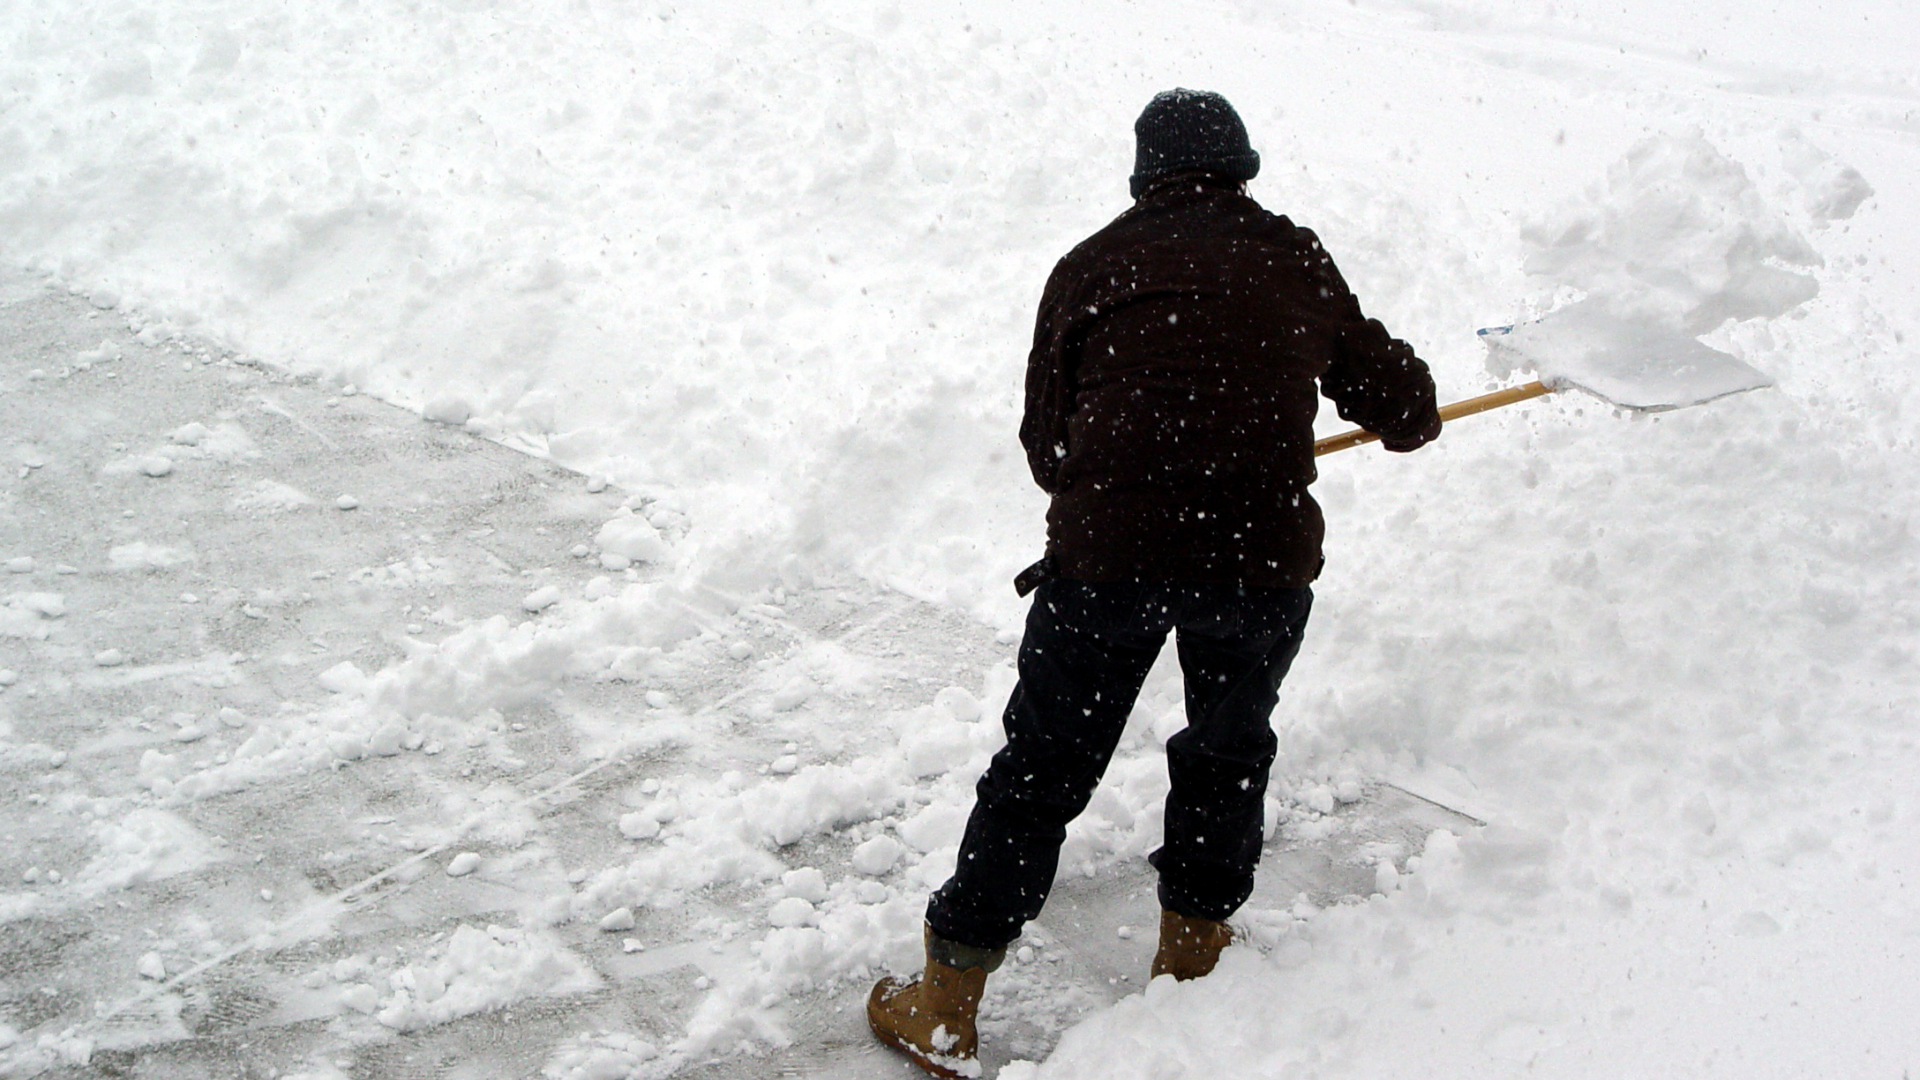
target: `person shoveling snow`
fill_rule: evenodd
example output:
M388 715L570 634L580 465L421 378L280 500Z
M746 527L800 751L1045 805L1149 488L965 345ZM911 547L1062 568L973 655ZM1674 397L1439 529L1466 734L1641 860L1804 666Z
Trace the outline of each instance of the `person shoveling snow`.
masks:
M1085 808L1113 753L1140 688L1169 631L1176 632L1190 725L1167 742L1170 779L1164 844L1150 859L1160 875L1161 936L1151 973L1186 979L1208 974L1233 935L1225 922L1251 894L1262 839L1262 803L1277 744L1268 719L1304 633L1325 523L1307 488L1315 477L1313 427L1319 391L1393 451L1412 451L1437 437L1442 426L1427 365L1362 310L1314 234L1262 209L1243 190L1260 166L1237 112L1218 94L1176 89L1156 96L1136 122L1135 205L1060 261L1043 294L1029 367L1021 436L1036 483L1050 495L1048 554L1018 582L1034 596L1018 661L1020 679L1003 718L1008 740L980 781L953 875L930 899L925 923L926 969L917 980L882 979L868 999L874 1033L935 1076L978 1075L976 1016L985 981L1048 897L1068 824Z

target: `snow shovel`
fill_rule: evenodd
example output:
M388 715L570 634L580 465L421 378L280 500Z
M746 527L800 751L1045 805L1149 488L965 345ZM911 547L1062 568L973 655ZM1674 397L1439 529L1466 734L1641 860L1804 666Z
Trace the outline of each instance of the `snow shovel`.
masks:
M1774 384L1766 375L1737 358L1701 343L1697 338L1641 320L1625 319L1582 301L1533 322L1479 330L1492 358L1508 369L1533 370L1538 380L1441 407L1443 423L1569 388L1580 389L1616 407L1642 412L1667 411ZM1316 457L1379 439L1374 433L1358 429L1317 440Z

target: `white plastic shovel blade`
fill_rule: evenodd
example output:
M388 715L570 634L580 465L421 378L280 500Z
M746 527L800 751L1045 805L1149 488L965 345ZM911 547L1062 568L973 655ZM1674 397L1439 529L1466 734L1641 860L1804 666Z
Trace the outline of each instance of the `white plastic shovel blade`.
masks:
M1558 389L1570 386L1585 390L1616 406L1641 411L1664 411L1700 404L1726 395L1773 385L1773 381L1757 369L1686 334L1641 320L1622 318L1597 305L1581 301L1528 324L1479 331L1491 351L1504 367L1533 370L1545 384Z

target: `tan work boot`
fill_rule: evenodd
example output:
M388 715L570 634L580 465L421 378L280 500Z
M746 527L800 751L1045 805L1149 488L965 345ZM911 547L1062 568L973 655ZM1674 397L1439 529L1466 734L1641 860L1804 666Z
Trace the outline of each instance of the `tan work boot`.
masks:
M955 1080L980 1076L976 1019L987 976L1003 961L1006 949L986 950L940 939L929 927L925 931L927 960L924 974L914 979L883 978L874 988L868 1000L868 1023L878 1038L906 1054L916 1065L934 1076Z
M1169 973L1180 982L1205 976L1212 972L1222 952L1233 940L1232 930L1226 923L1182 916L1170 910L1163 910L1158 948L1151 967L1152 979Z

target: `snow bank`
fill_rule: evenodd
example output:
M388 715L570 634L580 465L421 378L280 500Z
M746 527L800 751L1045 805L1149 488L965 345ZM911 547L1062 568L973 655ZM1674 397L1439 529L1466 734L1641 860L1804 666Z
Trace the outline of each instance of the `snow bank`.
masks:
M1032 299L1062 236L1039 245L1031 227L1078 183L1116 191L1126 128L1112 123L1093 159L1053 153L1059 121L1130 104L1090 105L1065 84L1043 84L1048 52L958 19L763 18L761 14L544 3L507 12L379 3L347 9L265 9L235 0L143 8L107 0L11 27L6 78L29 91L0 132L0 248L146 323L204 331L275 363L323 373L595 474L688 491L712 561L757 536L749 555L769 566L798 545L903 574L963 557L940 546L951 533L980 548L978 491L1021 492L1019 467L1002 446ZM921 553L875 552L874 540L930 532ZM1011 553L980 564L999 577Z
M1818 295L1819 283L1806 271L1823 263L1808 241L1762 197L1746 169L1697 133L1646 138L1609 169L1605 182L1545 221L1523 228L1522 236L1532 248L1524 267L1554 284L1576 289L1609 309L1617 319L1655 323L1692 335L1705 334L1730 319L1776 318Z
M143 326L195 328L276 363L319 372L597 475L682 492L696 519L684 571L745 581L798 550L1012 622L1004 581L1039 548L1041 507L1011 441L1032 304L1053 258L1123 207L1131 118L1140 100L1189 68L1117 67L1098 58L1140 47L1141 28L1006 5L969 14L883 11L842 3L796 13L544 2L506 12L376 2L345 9L265 9L237 0L143 6L95 0L14 27L4 74L23 93L0 134L0 255L41 268ZM1382 62L1402 73L1347 95L1347 109L1412 108L1404 123L1458 139L1421 145L1393 125L1356 127L1337 102L1313 100L1300 85L1348 85L1355 77L1329 57L1303 56L1279 83L1258 48L1272 28L1253 15L1200 11L1184 47L1242 104L1271 162L1255 193L1321 227L1370 304L1432 355L1466 354L1474 317L1498 318L1514 283L1480 254L1506 243L1501 217L1538 198L1524 184L1482 195L1473 158L1462 182L1440 163L1473 144L1471 118L1406 99L1408 85L1447 83L1511 94L1499 81L1415 49ZM1655 142L1612 180L1703 210L1731 192L1730 220L1747 221L1735 166L1681 139ZM1733 228L1745 284L1712 294L1785 303L1809 280L1767 263L1811 258L1784 233ZM1789 168L1823 221L1853 213L1871 185L1810 138L1796 135ZM1589 221L1609 255L1553 268L1597 293L1625 283L1646 302L1674 300L1672 283L1605 273L1640 236L1604 215ZM1493 7L1476 17L1489 27L1537 26L1539 15ZM1524 178L1555 166L1507 153L1498 160ZM1457 187L1495 205L1466 214L1448 202ZM1689 327L1737 312L1696 303ZM1090 32L1100 44L1082 54L1057 42Z

